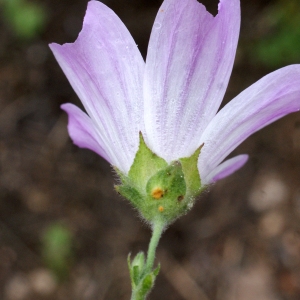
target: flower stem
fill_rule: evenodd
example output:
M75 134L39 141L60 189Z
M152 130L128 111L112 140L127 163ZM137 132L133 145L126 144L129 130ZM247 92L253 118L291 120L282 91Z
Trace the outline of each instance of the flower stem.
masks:
M149 273L152 270L155 258L156 249L161 236L164 228L165 227L165 223L160 221L158 221L154 223L153 227L152 236L149 244L146 262L146 265L144 273L145 274Z
M141 294L139 290L133 290L132 293L131 299L129 300L145 300L145 295Z
M157 275L159 271L159 265L154 271L153 268L155 257L156 249L161 236L165 226L165 222L160 221L162 220L157 220L153 225L152 236L149 244L147 256L146 261L141 260L142 255L138 253L139 257L137 260L138 255L133 262L133 268L129 262L129 267L131 271L131 279L133 283L133 288L132 293L131 300L145 300L148 294L152 288ZM144 262L140 274L136 273L138 271L138 267L142 261ZM139 277L135 277L135 273L137 276Z

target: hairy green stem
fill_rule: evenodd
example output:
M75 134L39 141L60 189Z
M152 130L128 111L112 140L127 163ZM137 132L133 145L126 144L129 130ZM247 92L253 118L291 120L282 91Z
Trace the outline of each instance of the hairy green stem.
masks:
M144 295L139 291L141 290L133 290L132 293L131 300L145 300L145 295Z
M151 271L152 270L155 258L156 250L158 243L160 239L165 226L165 223L160 221L158 221L154 223L153 227L152 236L149 244L146 262L146 267L144 273L145 274Z
M147 278L151 272L154 277L154 279L152 276L153 284L155 279L156 275L153 275L153 268L157 246L165 226L165 223L160 220L155 222L154 223L152 232L152 236L149 244L146 262L145 266L140 278L140 282L135 289L133 289L132 293L131 300L145 300L147 295L151 289L151 287L152 283L149 287L150 288L145 289L143 285L143 280Z

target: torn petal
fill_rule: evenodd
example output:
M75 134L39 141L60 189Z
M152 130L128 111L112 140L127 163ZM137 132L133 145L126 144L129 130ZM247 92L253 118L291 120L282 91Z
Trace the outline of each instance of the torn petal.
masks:
M239 0L220 0L218 16L214 17L197 0L165 0L159 10L152 30L147 54L144 87L144 93L145 139L149 146L154 152L168 161L192 155L199 146L200 137L208 123L213 117L217 111L223 98L229 79L232 70L240 28L240 5Z

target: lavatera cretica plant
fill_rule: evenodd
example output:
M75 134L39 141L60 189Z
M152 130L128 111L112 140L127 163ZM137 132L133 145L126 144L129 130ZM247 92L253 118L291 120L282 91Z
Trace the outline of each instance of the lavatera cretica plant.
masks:
M159 268L153 269L156 247L164 228L192 208L197 196L210 184L231 174L246 163L248 157L245 153L223 161L238 145L254 132L287 114L300 110L300 65L290 65L267 75L241 93L218 112L231 74L237 46L240 26L240 0L220 0L217 16L213 17L197 0L165 0L158 11L152 30L145 63L128 30L114 12L99 1L89 1L82 30L74 43L60 45L51 43L50 48L84 106L86 113L70 103L62 105L69 117L68 131L74 143L80 147L87 148L99 154L113 166L120 178L120 183L115 189L131 202L134 207L152 228L153 232L146 259L141 252L132 260L128 261L132 286L132 299L145 299L152 287Z

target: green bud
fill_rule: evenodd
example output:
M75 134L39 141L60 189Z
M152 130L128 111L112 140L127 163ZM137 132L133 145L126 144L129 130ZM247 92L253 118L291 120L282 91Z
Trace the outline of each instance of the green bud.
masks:
M160 265L159 265L152 271L146 272L145 265L145 257L143 252L139 252L135 257L131 263L130 258L130 254L128 257L128 265L130 274L131 282L133 293L135 296L134 300L135 299L141 300L146 298L147 295L153 287L156 278L160 270Z
M139 284L144 272L145 262L145 256L143 252L139 252L133 260L131 264L130 259L130 254L128 257L128 265L131 279L131 283L133 288L136 288Z
M169 164L163 159L159 157L149 149L145 143L140 133L140 144L136 156L127 176L116 170L121 180L122 184L115 187L118 192L130 201L133 205L141 214L145 220L152 224L156 221L160 221L167 225L174 221L175 219L184 214L193 206L195 198L204 188L201 184L200 176L198 170L197 163L201 148L200 146L192 156L174 161Z
M139 252L133 260L132 263L133 266L137 266L142 270L144 266L145 260L145 256L143 252Z
M136 299L145 299L146 295L149 293L153 286L160 269L160 266L156 267L153 271L145 272L146 271L145 267L145 256L143 252L139 252L135 257L131 263L130 258L130 254L128 257L128 265L130 274L132 289L136 297Z

